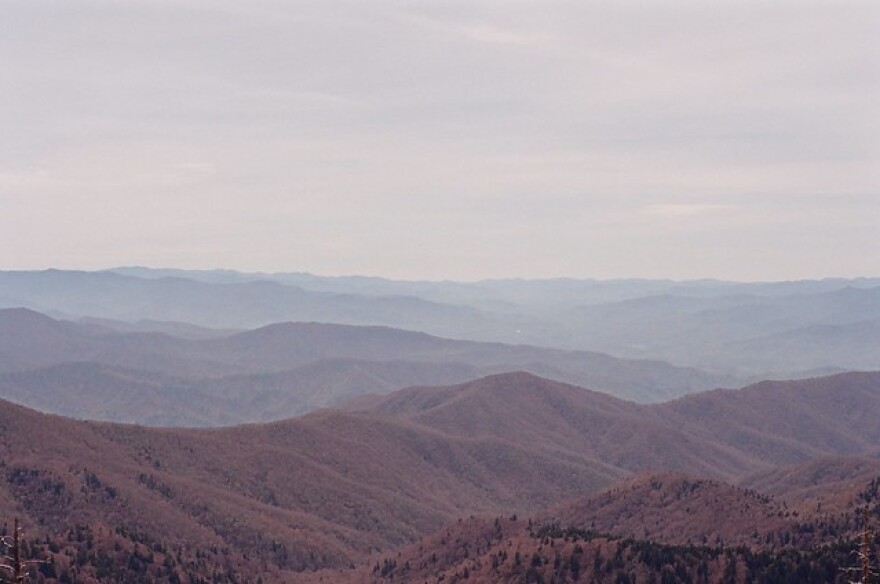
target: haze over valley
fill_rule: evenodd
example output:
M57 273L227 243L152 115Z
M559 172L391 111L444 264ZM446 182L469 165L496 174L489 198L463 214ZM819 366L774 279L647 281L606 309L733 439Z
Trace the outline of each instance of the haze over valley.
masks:
M303 274L246 274L230 271L153 270L128 268L94 272L46 271L0 272L0 307L24 307L63 319L101 318L126 322L126 331L166 332L185 336L200 335L173 323L228 330L250 329L288 321L385 326L455 339L530 345L610 354L616 357L659 360L746 382L772 376L783 378L880 367L880 278L832 279L750 284L718 281L586 280L510 280L471 282L413 282L368 278L325 278Z

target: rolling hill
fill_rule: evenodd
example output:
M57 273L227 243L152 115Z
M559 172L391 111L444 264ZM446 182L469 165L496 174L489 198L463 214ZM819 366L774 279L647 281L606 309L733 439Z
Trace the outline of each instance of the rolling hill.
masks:
M757 491L738 488L719 481L669 473L641 475L618 484L606 491L564 503L539 514L539 520L542 524L581 528L620 537L674 545L744 545L754 548L770 547L783 542L783 533L797 533L799 512L792 513L783 499L774 499Z
M401 417L454 435L501 435L508 438L530 436L535 444L550 434L561 448L600 456L603 462L632 471L671 470L730 480L752 470L793 463L826 455L845 455L871 451L880 441L880 373L848 373L822 378L784 382L764 382L738 390L716 390L687 396L660 404L635 404L523 373L493 376L454 387L405 389L371 405L372 411Z
M640 405L524 373L495 375L457 386L417 388L396 392L359 411L327 410L280 422L220 429L167 429L67 420L4 403L0 409L0 455L5 481L0 489L0 514L20 516L40 553L53 555L55 570L72 570L71 558L84 558L78 568L98 578L101 562L129 562L158 582L171 576L222 573L227 580L259 572L264 582L289 581L294 573L320 568L342 569L413 542L465 515L535 514L556 504L546 517L564 518L579 529L615 527L619 536L655 537L662 542L758 542L794 529L782 503L716 481L748 478L782 464L819 456L868 455L880 446L878 435L866 431L859 441L843 431L875 414L880 374L848 374L805 382L774 383L733 391L709 392L658 405ZM747 440L725 428L746 424L757 406L771 415L794 399L800 404L790 417L763 429L760 440ZM619 485L605 495L591 495L632 474L648 470L675 470L697 478L663 475ZM706 518L722 511L741 522L754 521L746 538L729 524L705 531ZM829 524L839 533L852 533L853 523L837 519ZM117 577L102 572L105 581L130 581L131 571ZM558 501L573 501L560 511ZM44 541L56 541L52 552Z

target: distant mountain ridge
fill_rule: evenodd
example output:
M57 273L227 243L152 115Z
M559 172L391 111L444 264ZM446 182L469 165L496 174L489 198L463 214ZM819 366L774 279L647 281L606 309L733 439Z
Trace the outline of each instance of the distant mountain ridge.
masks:
M168 277L185 278L210 283L239 283L259 281L271 281L323 292L346 292L381 296L396 295L412 295L443 303L470 305L485 303L512 306L537 306L544 304L565 308L622 301L651 296L670 295L688 297L716 298L746 294L764 297L782 297L797 294L812 294L839 290L846 287L867 288L880 287L880 277L842 278L828 278L812 280L747 283L708 279L684 281L664 279L625 279L603 280L583 278L566 278L528 279L520 278L492 279L468 282L443 281L406 281L366 276L323 276L302 272L264 273L217 269L209 270L161 269L129 266L113 268L105 271L134 277L155 279Z
M602 354L453 340L385 327L305 323L278 323L254 330L223 335L202 333L195 337L181 338L157 332L120 332L96 322L78 323L55 320L27 309L0 309L0 395L32 407L76 417L160 425L224 425L286 418L366 394L384 394L405 386L458 383L494 373L520 369L643 401L656 401L698 390L732 384L729 379L658 362L616 359Z
M22 306L58 317L71 318L91 317L127 321L179 322L203 327L242 330L285 321L311 321L357 325L381 325L451 338L596 351L622 357L658 360L734 376L741 380L803 377L824 371L880 369L875 340L880 336L880 278L830 279L794 282L738 283L707 280L680 282L661 280L495 280L476 282L406 282L364 277L321 277L308 274L249 274L230 271L155 270L143 268L120 268L101 272L60 271L22 272L0 271L0 307Z

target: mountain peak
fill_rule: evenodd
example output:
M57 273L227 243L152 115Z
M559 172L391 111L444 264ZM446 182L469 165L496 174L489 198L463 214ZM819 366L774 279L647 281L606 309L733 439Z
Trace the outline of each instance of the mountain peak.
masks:
M0 323L6 324L9 323L23 323L40 322L47 323L56 321L50 317L34 310L24 307L14 307L10 308L0 308Z

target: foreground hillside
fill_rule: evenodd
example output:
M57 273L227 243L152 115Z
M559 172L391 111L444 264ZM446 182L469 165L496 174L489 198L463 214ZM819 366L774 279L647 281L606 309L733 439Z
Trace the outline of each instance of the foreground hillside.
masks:
M318 568L343 570L395 551L465 516L532 516L536 522L562 522L581 530L600 530L614 537L651 538L664 544L716 545L721 542L754 545L775 542L819 542L856 532L852 498L831 515L811 501L788 514L785 502L720 484L717 480L754 480L782 464L800 464L815 456L870 456L880 446L876 428L867 425L880 394L880 374L848 374L831 378L704 394L660 405L639 405L527 374L505 374L457 386L403 390L357 411L323 411L283 422L209 430L161 429L77 421L41 414L5 402L0 409L0 458L5 479L0 492L0 514L20 517L38 553L51 556L56 578L77 573L109 582L199 580L216 574L220 582L248 581L248 574L259 574L263 582L286 581ZM761 403L781 424L740 435L728 429L743 425ZM608 495L593 495L637 471L676 470L699 478L686 479L662 475L619 485ZM752 520L741 529L706 528L706 520L724 515ZM815 510L814 538L794 537L810 508ZM793 400L799 408L787 418L780 410ZM852 495L867 492L862 474ZM865 431L848 432L858 422Z
M346 584L473 582L489 584L554 582L561 583L722 583L848 584L860 569L857 553L862 540L861 510L866 510L871 523L880 522L880 478L850 484L859 490L848 498L845 512L791 510L785 501L714 481L666 473L636 477L599 494L574 499L528 519L509 516L463 518L393 554L380 556L354 571L325 570L307 581ZM841 500L832 485L825 484L820 500ZM880 544L880 537L875 533L870 540L871 547Z
M667 583L671 584L704 583L744 584L752 582L787 584L845 584L851 581L852 558L857 547L852 540L805 548L791 547L775 550L757 550L744 546L731 547L688 545L671 546L641 539L622 538L578 528L553 526L538 527L512 517L490 519L471 518L452 525L391 557L380 558L354 572L332 571L309 577L307 581L343 584L364 584L469 582L482 584L545 583Z
M537 515L542 524L573 526L623 538L644 540L673 545L747 546L755 548L771 547L792 537L792 532L797 532L797 517L801 513L789 509L784 499L773 498L753 490L741 489L712 479L700 479L669 473L643 475L618 483L611 489L555 506Z
M201 574L200 557L213 570L244 573L268 564L267 581L285 581L283 574L327 566L347 567L374 552L406 543L456 518L460 513L495 513L508 509L535 510L557 499L598 488L622 472L585 458L561 458L551 451L493 438L454 437L396 419L363 413L321 412L288 422L211 431L167 430L78 422L38 414L6 403L2 408L2 462L6 480L0 498L0 509L5 517L19 516L30 534L64 539L69 532L95 542L96 554L140 544L174 550L172 569ZM95 559L84 561L97 576L100 562Z

